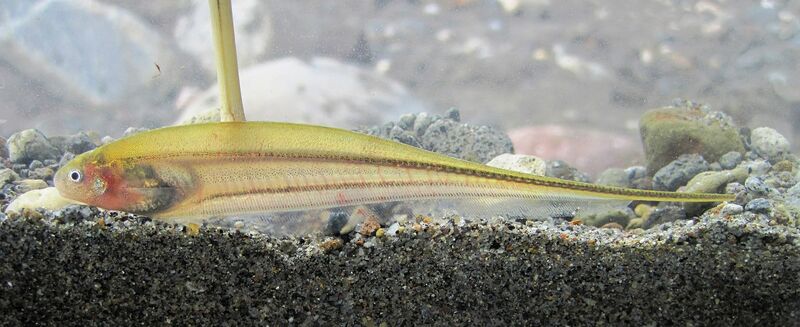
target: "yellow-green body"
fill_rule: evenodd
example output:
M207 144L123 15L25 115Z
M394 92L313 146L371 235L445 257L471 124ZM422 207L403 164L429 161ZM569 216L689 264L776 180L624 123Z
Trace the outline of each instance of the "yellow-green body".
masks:
M105 208L145 214L164 219L188 219L334 207L383 202L446 199L518 199L545 200L592 199L694 202L718 202L731 200L733 196L725 194L698 194L650 191L601 186L515 172L452 158L395 142L345 130L300 124L264 122L226 122L168 127L129 136L79 156L56 173L56 185L64 197Z

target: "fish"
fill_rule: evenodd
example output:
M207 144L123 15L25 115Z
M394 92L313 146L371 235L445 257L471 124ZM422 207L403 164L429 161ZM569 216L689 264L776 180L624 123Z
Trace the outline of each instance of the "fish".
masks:
M502 211L506 208L544 208L545 213L551 214L593 203L609 203L637 201L702 202L721 202L734 200L732 194L687 193L631 189L577 182L501 169L450 157L400 143L348 130L312 125L275 122L218 122L165 127L131 135L77 156L57 171L53 180L61 196L91 206L149 216L160 220L187 223L218 217L242 216L396 202L452 200L485 205L492 210Z

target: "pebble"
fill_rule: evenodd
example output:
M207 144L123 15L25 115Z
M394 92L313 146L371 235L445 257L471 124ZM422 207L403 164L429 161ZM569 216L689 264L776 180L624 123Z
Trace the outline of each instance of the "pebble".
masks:
M41 161L37 160L34 160L29 164L28 169L32 169L31 170L40 168L44 167L44 165Z
M767 174L771 170L772 166L768 161L761 159L757 159L745 162L743 165L748 171L748 174L756 176L762 176Z
M629 167L624 170L628 176L629 181L630 180L635 180L647 177L647 172L646 167L642 166L633 166Z
M726 216L735 215L743 212L744 208L740 205L732 203L726 203L720 210L720 215L722 216Z
M4 185L11 182L18 180L20 177L14 170L6 168L2 168L4 169L0 169L0 184Z
M646 219L651 214L654 209L652 206L645 204L638 204L634 209L634 211L635 215L641 218L645 218Z
M635 218L630 220L626 228L627 230L638 229L642 228L643 225L646 220L645 218Z
M424 113L419 113L414 121L413 130L416 135L421 137L430 125L432 122L432 118L429 114L422 112Z
M603 226L610 223L616 223L622 226L627 226L630 220L636 216L630 208L625 207L625 208L611 210L604 212L590 214L584 217L579 218L584 224L599 227Z
M71 152L70 153L78 154L86 152L96 148L96 145L88 134L84 132L80 132L76 134L68 136L58 136L50 138L51 143L59 149L61 153Z
M561 160L554 160L548 162L546 174L545 175L549 177L553 177L566 180L571 180L581 182L589 182L590 180L587 174L580 171Z
M72 204L66 206L62 209L53 211L53 218L57 219L63 222L74 222L88 220L94 216L99 212L97 208L86 206L84 205Z
M653 187L657 190L661 190L674 191L688 182L696 175L702 172L709 170L709 165L703 157L697 154L684 154L662 168L653 176Z
M397 124L399 127L405 130L413 130L415 119L416 121L416 115L412 114L405 114L400 117L400 118Z
M625 171L628 175L629 183L629 187L634 188L643 189L647 189L652 187L652 182L651 178L647 175L647 171L646 167L642 166L631 166L633 167L626 168Z
M513 147L510 139L506 134L494 128L486 126L476 126L462 123L449 119L438 119L430 124L421 138L421 143L424 148L430 151L475 162L484 163L497 156L504 153L513 153Z
M620 224L615 222L611 222L601 226L601 228L609 229L613 229L624 230L624 227Z
M26 164L34 160L57 159L62 155L57 148L53 146L43 133L35 129L28 129L14 134L8 139L7 143L9 154L9 158L12 162Z
M445 117L456 122L460 122L460 113L458 109L454 108L451 108L447 110L445 114Z
M9 204L5 211L6 215L12 212L19 214L25 209L34 210L38 208L42 208L50 210L58 210L72 203L71 201L61 197L58 191L55 187L49 187L42 189L29 191L17 197L13 202Z
M618 168L610 168L601 173L596 179L595 184L606 185L610 186L623 187L629 187L631 178L630 174L625 170Z
M49 180L54 176L55 172L52 168L48 167L43 167L32 170L29 171L27 176L32 179Z
M675 106L650 110L643 115L640 120L640 131L645 151L645 157L649 174L654 174L682 154L695 153L712 162L717 161L723 155L731 151L744 152L744 145L739 135L738 129L727 115L719 112L710 111L708 107L688 102L678 102Z
M390 236L394 236L397 235L398 231L400 231L400 224L398 223L392 223L386 230L386 235Z
M340 249L343 247L344 243L342 239L337 237L328 237L327 239L319 244L320 248L326 253L331 251Z
M767 199L763 198L757 198L748 202L744 209L744 210L752 212L757 213L769 214L771 212L773 205L771 201Z
M730 183L726 185L724 193L727 194L732 194L736 195L736 200L734 201L738 204L744 204L744 200L746 197L746 190L745 186L740 183L734 182L735 183Z
M718 161L722 169L733 169L743 161L743 156L740 152L732 151L727 153L720 157L719 161Z
M544 176L547 169L547 164L545 160L534 156L528 155L514 154L504 153L490 160L486 165L493 167L505 169L535 175Z
M377 231L380 227L380 221L373 215L368 215L366 219L363 221L359 230L359 233L364 236L370 236Z
M25 193L29 191L46 188L48 185L44 180L38 179L25 179L19 180L14 182L15 185L14 189L19 193Z
M677 206L666 206L664 207L657 208L651 212L648 218L644 222L641 227L645 229L648 229L654 226L673 221L685 219L688 217L684 208Z
M744 184L746 191L750 193L758 196L762 196L770 194L771 188L759 177L755 176L751 176L746 179Z
M737 168L736 169L721 171L709 171L700 173L694 176L686 185L682 190L683 192L696 193L716 193L724 189L728 183L736 182L740 183L745 182L748 176L745 168Z
M750 144L753 151L761 157L768 160L773 163L782 160L786 154L790 152L790 145L787 139L775 130L768 127L761 127L752 130L750 137Z
M504 153L513 153L513 147L511 141L506 134L494 128L460 123L460 113L455 109L450 109L444 117L425 113L403 115L398 122L390 122L383 125L357 130L357 131L406 144L442 154L470 161L484 163L497 156Z
M792 162L788 160L781 160L773 165L771 171L774 172L791 172L794 170L794 166Z
M699 173L688 182L685 187L679 189L680 192L695 193L717 193L724 190L729 183L740 183L745 182L747 175L746 169L741 167L730 170L720 171L711 171ZM706 209L710 207L711 203L685 203L684 207L689 215L700 215Z

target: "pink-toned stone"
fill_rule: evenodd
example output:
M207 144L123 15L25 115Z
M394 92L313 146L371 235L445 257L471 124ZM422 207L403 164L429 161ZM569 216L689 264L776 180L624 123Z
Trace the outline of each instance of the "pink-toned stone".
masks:
M643 152L637 135L617 133L578 127L572 127L557 125L542 125L525 127L511 130L508 134L512 141L516 153L534 155L547 160L553 160L560 159L577 168L594 176L608 168L624 168L629 166L643 164Z

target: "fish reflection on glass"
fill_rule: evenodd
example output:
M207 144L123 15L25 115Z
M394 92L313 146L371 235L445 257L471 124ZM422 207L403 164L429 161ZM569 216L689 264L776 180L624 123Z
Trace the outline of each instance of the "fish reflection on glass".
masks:
M264 122L228 122L174 126L148 131L124 138L78 156L59 170L54 183L63 197L98 207L146 215L162 220L186 223L203 221L208 218L255 215L401 201L459 201L469 208L482 207L497 215L518 212L525 214L557 214L599 204L635 201L719 202L732 200L732 195L650 191L603 186L532 175L496 168L448 157L406 145L358 133L332 128L299 124Z

